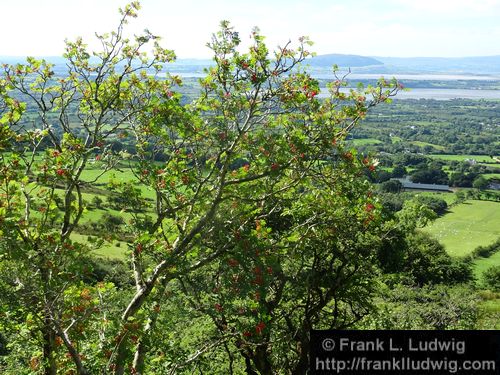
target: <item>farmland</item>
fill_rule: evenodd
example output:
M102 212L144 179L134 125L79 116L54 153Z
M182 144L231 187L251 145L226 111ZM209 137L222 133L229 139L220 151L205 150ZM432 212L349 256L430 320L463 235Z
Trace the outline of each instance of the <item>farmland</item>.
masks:
M495 202L475 201L468 201L451 208L449 213L438 219L423 230L431 234L443 244L448 252L454 256L466 256L477 247L487 245L495 241L500 235L500 204Z

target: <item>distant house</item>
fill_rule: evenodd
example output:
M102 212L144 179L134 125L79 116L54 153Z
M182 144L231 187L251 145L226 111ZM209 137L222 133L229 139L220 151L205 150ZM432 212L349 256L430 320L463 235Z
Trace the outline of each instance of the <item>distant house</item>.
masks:
M451 192L450 186L446 185L433 184L415 183L413 182L407 177L403 178L394 178L390 179L399 181L402 185L402 189L403 191L407 190L426 191L447 192Z

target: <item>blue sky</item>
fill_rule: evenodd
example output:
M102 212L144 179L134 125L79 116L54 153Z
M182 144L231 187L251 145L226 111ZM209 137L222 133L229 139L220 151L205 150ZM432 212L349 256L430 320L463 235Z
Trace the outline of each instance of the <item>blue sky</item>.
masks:
M165 46L175 50L179 57L209 57L209 50L204 46L222 19L229 19L245 40L253 26L259 26L271 47L295 40L302 35L308 35L315 43L312 49L319 54L330 53L341 53L374 56L459 56L500 55L500 0L311 0L307 1L289 0L141 0L142 9L138 18L131 23L130 28L133 32L138 32L146 27L163 38ZM2 21L0 25L0 55L62 55L64 48L64 39L82 36L93 47L93 33L111 31L118 20L117 9L127 2L119 0L28 0L5 1L2 5Z

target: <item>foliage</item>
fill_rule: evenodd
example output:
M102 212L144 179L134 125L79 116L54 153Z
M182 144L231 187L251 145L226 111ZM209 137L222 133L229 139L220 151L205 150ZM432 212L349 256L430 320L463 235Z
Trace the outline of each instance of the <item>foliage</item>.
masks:
M462 257L469 255L473 250L479 246L489 245L498 238L498 221L500 217L500 213L497 202L480 201L474 200L455 205L449 209L449 212L437 219L423 230L434 236L439 242L443 244L450 255Z
M258 29L253 30L249 52L240 52L240 36L225 20L209 44L214 54L214 64L200 82L203 91L197 99L187 105L175 90L182 80L164 73L164 65L174 59L174 53L161 47L158 38L147 30L130 41L123 32L129 19L137 16L139 2L133 2L121 10L121 20L115 32L98 36L103 51L91 53L81 39L66 44L67 75L57 76L49 63L29 57L26 64L6 65L0 86L2 118L0 169L0 260L1 312L8 311L9 323L1 327L12 350L6 369L18 366L47 374L63 371L80 374L165 372L200 364L204 353L239 358L248 373L280 371L303 373L307 365L309 328L318 327L350 327L370 312L375 256L381 238L380 208L363 173L375 171L376 162L344 147L345 138L371 107L388 101L400 88L395 81L380 80L377 85L344 92L346 82L341 76L329 84L325 99L318 99L319 83L299 66L309 54L307 37L270 53ZM73 239L90 215L83 195L98 190L98 177L127 165L135 177L135 182L110 180L108 202L124 216L103 215L102 222L107 238L122 233L126 238L133 282L112 272L111 265L126 273L123 263L89 262L90 253L101 245L104 238L80 243ZM194 329L190 320L183 320L179 331L165 337L180 345L166 345L168 353L158 354L164 327L179 318L171 309L180 304L199 325ZM25 110L35 115L34 127L20 121ZM129 138L133 148L116 147L116 140ZM30 339L21 348L18 330ZM92 166L96 178L83 178ZM26 106L12 97L28 98ZM149 44L153 49L149 55L144 50ZM226 352L216 349L224 343ZM162 356L173 360L162 363Z
M425 286L421 288L402 283L388 283L382 285L377 312L369 316L360 324L358 328L367 329L440 329L474 329L478 320L477 295L469 286L459 285L451 287L443 284Z
M407 175L407 170L404 165L395 165L391 173L393 178L401 178Z
M431 283L445 283L449 284L460 283L464 283L472 280L472 270L469 262L461 259L456 259L447 254L442 245L424 233L419 233L409 238L408 251L405 255L403 261L404 271L413 277L416 283L420 285Z
M498 238L495 242L489 245L485 246L479 246L473 250L471 254L471 258L484 257L484 258L489 257L493 254L497 252L500 252L500 238Z
M448 184L448 177L446 173L439 167L435 167L426 168L419 169L411 173L411 178L412 182L418 183L437 184Z
M473 279L472 270L470 260L453 258L447 253L442 245L424 232L417 229L426 225L428 221L435 218L435 213L429 208L416 201L406 201L402 210L396 213L387 213L398 219L396 223L388 219L384 224L388 231L383 237L382 243L378 251L378 260L382 271L387 274L399 274L409 280L414 284L420 286L428 284L438 284L445 283L450 285L469 282Z
M482 176L479 176L473 181L472 186L474 188L481 190L487 189L489 185L489 183L487 179Z
M390 180L384 182L380 184L379 188L381 192L392 193L398 193L400 192L402 188L402 184L400 181L396 180Z
M490 289L496 292L500 292L500 265L496 265L498 266L493 266L487 269L483 274L483 284L485 288Z
M451 186L460 187L472 187L473 182L477 175L476 173L471 173L455 172L451 174L449 182Z
M448 205L445 200L439 198L428 196L422 195L418 195L416 198L417 202L426 206L436 213L438 215L442 215L447 212Z
M92 206L97 209L101 209L102 208L103 200L98 195L94 195L91 202Z

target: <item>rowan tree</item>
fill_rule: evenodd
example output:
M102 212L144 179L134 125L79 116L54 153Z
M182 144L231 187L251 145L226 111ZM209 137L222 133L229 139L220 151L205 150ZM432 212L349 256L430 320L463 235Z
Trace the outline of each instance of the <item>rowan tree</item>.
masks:
M206 313L205 305L195 300L202 297L215 304L218 315L211 314L219 333L214 343L231 343L247 363L247 373L294 369L304 371L307 355L308 329L322 327L347 327L361 317L369 305L369 274L377 223L378 206L362 177L363 169L374 170L376 162L343 148L343 139L372 106L388 101L398 90L397 83L380 80L377 86L347 91L345 77L337 76L321 99L319 84L302 66L308 56L309 39L302 37L294 47L290 42L271 53L258 29L252 30L250 49L240 52L240 36L226 21L208 44L214 55L213 63L202 80L200 97L184 106L175 87L181 84L180 78L160 74L175 54L161 47L158 38L146 30L144 34L127 40L123 31L129 19L135 17L140 5L135 1L123 8L118 28L110 34L98 35L103 50L91 54L81 39L66 44L67 73L63 76L56 75L52 65L29 57L26 64L5 66L1 83L2 111L0 189L3 198L0 213L1 286L11 319L25 328L28 351L35 348L28 359L32 370L54 375L58 369L75 369L77 373L151 373L158 362L155 338L162 329L162 306L170 306L178 292ZM74 238L88 214L83 194L95 188L99 176L125 166L134 172L135 183L152 192L153 200L146 200L132 183L113 182L114 205L131 216L126 229L134 286L118 290L108 283L85 284L92 253L102 240L86 244ZM289 349L291 341L302 347L279 362L269 356L268 351ZM118 139L131 139L135 146L135 153L119 152L110 145ZM102 171L96 179L83 179L84 171L97 161ZM25 109L34 115L34 124L21 119ZM183 367L180 363L170 366L170 372ZM143 51L148 44L154 45L150 54ZM205 287L216 283L211 293Z

